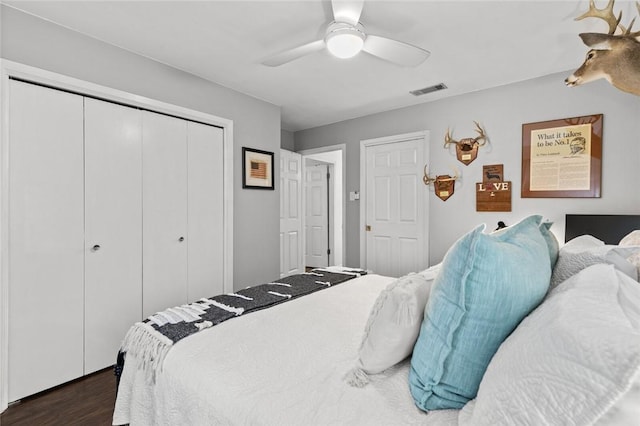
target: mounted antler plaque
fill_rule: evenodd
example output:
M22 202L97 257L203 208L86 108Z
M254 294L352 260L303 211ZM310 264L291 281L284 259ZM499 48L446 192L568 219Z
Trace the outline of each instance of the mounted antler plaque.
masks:
M434 178L430 177L427 170L427 165L425 165L424 170L423 182L427 185L434 184L434 190L437 197L444 201L445 201L453 195L455 190L455 182L459 177L458 173L456 172L453 177L449 175L438 175Z
M444 147L446 148L451 144L455 144L456 148L456 155L458 160L466 165L470 164L472 162L477 158L478 148L484 145L487 140L485 133L481 126L475 121L474 122L476 126L476 131L480 134L474 138L467 138L459 140L459 141L452 139L449 128L446 132Z

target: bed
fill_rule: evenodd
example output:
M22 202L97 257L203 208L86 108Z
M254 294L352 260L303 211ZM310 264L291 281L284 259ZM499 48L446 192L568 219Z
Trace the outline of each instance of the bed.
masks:
M532 216L505 230L489 233L480 225L454 244L441 264L399 279L368 273L288 301L233 318L188 336L172 346L152 376L135 354L128 351L121 375L113 420L113 425L415 425L580 424L614 425L637 424L640 417L640 284L606 259L610 251L620 249L591 237L580 241L573 249L556 246L554 263L552 235L540 216ZM454 350L475 338L471 335L436 346L436 338L429 337L439 297L443 295L444 281L450 274L456 281L455 269L466 268L465 281L469 275L470 249L479 261L489 257L478 249L483 243L500 265L500 270L486 269L486 261L475 263L481 274L502 275L513 281L505 264L533 239L531 253L547 264L547 274L531 283L537 295L523 314L521 303L512 328L501 331L499 341L477 373L471 368L460 381L479 374L476 386L460 403L454 396L443 402L451 392L435 392L419 368L430 360L418 359L417 351L452 363L453 355L443 356L441 346ZM551 264L575 266L575 262L566 262L589 250L591 256L569 275L549 289L555 273ZM541 269L534 261L528 262L513 263L526 276L527 267ZM482 345L491 338L484 336L470 347L472 356L481 351L474 345ZM424 402L445 405L444 409L417 408ZM456 250L463 251L465 261L455 266ZM625 232L640 229L636 216ZM497 300L501 315L508 311L503 300ZM567 218L567 232L572 232L572 222ZM466 336L458 328L455 337ZM547 280L543 290L537 282ZM501 316L499 324L510 321ZM635 251L631 244L625 253ZM532 238L522 238L529 231ZM507 245L503 259L500 252Z

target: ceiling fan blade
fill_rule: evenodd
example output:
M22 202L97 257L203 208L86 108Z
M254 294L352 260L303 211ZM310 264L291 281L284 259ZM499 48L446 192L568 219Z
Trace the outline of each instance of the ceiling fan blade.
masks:
M416 46L384 37L372 35L368 35L363 46L364 51L388 61L406 67L414 67L420 64L426 60L430 54L430 52Z
M299 58L323 49L325 46L324 40L318 40L279 53L268 58L261 63L264 65L274 67L290 62Z
M346 0L332 0L332 7L335 21L348 23L354 26L358 24L362 11L364 0L356 0L352 1Z

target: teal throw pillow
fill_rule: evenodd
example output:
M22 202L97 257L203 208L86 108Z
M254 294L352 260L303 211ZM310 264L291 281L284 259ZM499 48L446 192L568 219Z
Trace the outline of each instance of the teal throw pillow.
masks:
M544 222L540 224L540 231L546 242L548 247L551 265L552 270L558 260L559 252L559 244L557 239L554 234L549 230L554 222Z
M485 225L479 226L459 239L445 255L440 273L435 280L425 312L418 339L414 347L409 378L411 392L417 406L424 411L439 409L459 409L476 396L481 379L492 357L500 345L526 315L540 303L546 294L551 275L550 250L540 228L541 216L529 216L513 226L491 234L484 234Z

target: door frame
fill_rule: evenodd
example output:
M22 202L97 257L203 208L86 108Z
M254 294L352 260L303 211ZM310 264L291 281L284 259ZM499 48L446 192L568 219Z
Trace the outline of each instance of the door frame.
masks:
M9 80L13 78L50 87L161 113L220 127L224 131L223 143L224 155L223 164L224 206L223 243L224 249L223 270L224 292L233 292L233 145L233 120L122 91L5 59L0 59L0 412L4 411L8 404L8 282L9 278L8 263L8 240L9 220L8 216L9 136Z
M393 144L418 139L422 139L423 147L423 156L422 163L426 164L429 157L429 140L430 132L426 130L421 131L401 134L363 140L360 141L360 214L359 222L360 250L360 267L366 269L369 267L366 263L366 232L365 228L366 222L366 183L367 179L366 172L366 149L373 146L387 144ZM428 191L421 191L422 199L420 203L423 207L426 219L421 227L422 231L421 236L426 243L427 258L430 251L428 211L429 213L429 202Z
M345 200L346 194L346 144L337 144L324 147L295 151L302 155L302 163L303 183L306 175L306 158L314 159L317 154L339 151L341 162L341 182L335 180L337 167L334 162L334 175L332 178L335 187L341 188L342 194L331 198L332 203L330 207L333 214L333 219L334 231L332 237L334 250L331 256L335 265L344 266L345 258L345 247L346 237L345 233L346 215L346 204ZM306 191L303 190L303 239L302 243L303 257L306 246L305 217L306 219ZM342 211L340 215L335 215L336 203L338 200L341 204ZM336 236L341 238L340 244L335 244L338 240ZM327 162L325 158L320 158L321 161Z

